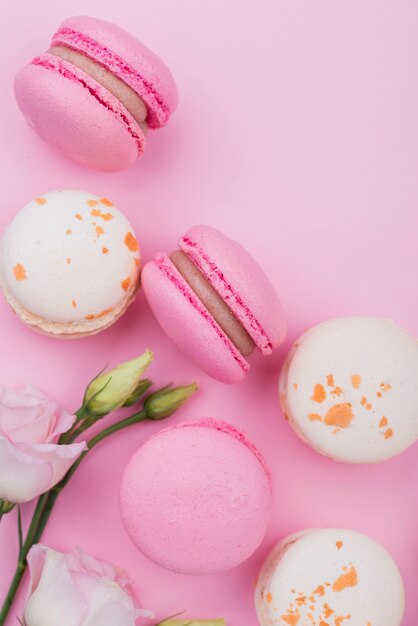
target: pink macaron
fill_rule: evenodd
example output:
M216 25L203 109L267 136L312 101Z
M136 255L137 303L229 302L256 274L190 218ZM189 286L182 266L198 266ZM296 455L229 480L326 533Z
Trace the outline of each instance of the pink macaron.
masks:
M48 52L36 57L19 71L15 80L15 91L17 102L29 124L41 138L77 162L105 171L118 171L129 167L145 149L145 133L148 128L155 129L164 126L177 106L177 89L170 71L160 58L128 32L109 22L90 17L80 16L66 19L54 35Z
M226 383L236 383L242 381L250 367L247 358L256 347L264 355L268 355L285 340L286 326L283 312L278 296L266 275L251 255L239 244L212 227L206 226L194 226L178 241L179 249L168 256L159 252L152 262L147 263L143 269L142 282L149 304L162 328L181 350L211 377Z
M271 484L269 472L260 454L248 438L229 424L211 418L175 426L161 431L149 440L134 454L124 473L121 486L121 510L123 522L133 542L151 560L168 569L187 574L207 574L225 571L238 565L250 557L259 546L265 534L270 517L271 501Z

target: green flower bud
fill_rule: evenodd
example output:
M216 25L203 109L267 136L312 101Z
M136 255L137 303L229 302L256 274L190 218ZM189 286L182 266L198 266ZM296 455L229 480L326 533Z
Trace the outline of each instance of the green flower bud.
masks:
M0 516L9 513L15 506L15 504L10 502L6 500L0 499Z
M125 402L123 405L125 407L129 407L137 403L142 396L147 392L152 385L151 379L145 379L140 381L135 391L131 395Z
M83 403L83 408L89 415L100 416L105 415L123 406L135 392L140 384L142 375L150 364L153 358L153 353L147 349L144 354L137 358L121 364L109 372L105 372L98 375L89 385L86 390Z
M170 416L198 389L197 385L194 383L187 386L183 386L173 388L169 386L157 391L149 396L145 401L144 406L148 419L155 420L159 420L164 419Z

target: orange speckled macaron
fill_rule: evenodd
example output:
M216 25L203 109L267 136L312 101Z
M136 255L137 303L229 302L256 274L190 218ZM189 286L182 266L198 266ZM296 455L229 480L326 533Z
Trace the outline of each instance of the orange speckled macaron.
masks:
M286 360L280 379L280 398L283 410L290 424L303 440L319 452L336 460L351 463L376 463L392 457L402 452L418 439L418 343L415 338L390 320L371 317L356 316L330 320L312 328L295 343Z
M0 245L0 281L5 297L20 319L35 330L57 337L80 337L97 333L114 323L125 311L134 298L139 284L140 264L139 245L131 225L124 215L106 198L80 191L65 190L48 193L32 201L19 212L6 230Z
M327 528L301 531L285 538L274 548L264 563L257 582L255 597L256 608L260 626L282 625L288 626L401 626L405 603L403 582L399 570L390 555L378 544L367 536L350 530Z

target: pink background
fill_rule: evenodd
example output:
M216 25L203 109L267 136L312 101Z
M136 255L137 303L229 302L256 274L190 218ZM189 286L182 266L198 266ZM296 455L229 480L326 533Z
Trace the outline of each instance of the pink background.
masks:
M79 188L110 197L134 223L146 261L158 250L171 251L178 236L194 223L208 223L225 231L248 247L267 270L280 293L290 323L287 346L271 358L254 357L252 370L242 386L228 387L212 381L190 364L160 332L142 296L116 326L97 337L68 343L47 339L24 328L0 300L1 339L0 380L7 385L36 384L73 410L79 406L86 382L107 363L115 364L151 347L157 356L150 372L156 383L198 381L202 390L174 420L211 416L223 418L245 429L266 457L274 476L274 511L268 534L260 550L244 565L221 576L190 578L161 570L136 551L123 531L118 512L118 486L126 460L160 424L148 424L104 442L85 462L58 503L43 541L62 550L78 545L129 570L143 606L153 609L160 618L185 608L189 617L226 617L229 626L257 626L252 597L258 567L276 539L305 526L341 526L363 531L382 543L395 556L407 584L407 610L403 626L418 624L418 455L416 446L395 460L373 467L340 466L308 449L290 430L279 411L276 388L280 365L291 342L310 325L338 315L365 314L391 317L417 335L418 124L417 39L418 5L414 0L287 1L211 0L157 0L112 2L108 0L37 0L35 11L31 2L0 3L2 110L0 153L1 189L1 230L28 200L54 188ZM109 19L127 28L166 58L177 80L182 103L168 127L151 135L146 155L128 172L112 175L88 171L57 156L27 128L14 103L12 88L14 74L23 63L47 48L53 31L64 17L82 12ZM0 544L0 597L15 565L15 521L12 514L2 524ZM13 616L22 612L20 601L7 624L17 625Z

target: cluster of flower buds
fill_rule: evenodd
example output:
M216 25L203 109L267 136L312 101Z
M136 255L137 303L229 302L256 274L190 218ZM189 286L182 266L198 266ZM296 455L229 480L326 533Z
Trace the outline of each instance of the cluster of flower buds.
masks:
M87 415L100 417L123 407L128 407L137 403L146 393L150 388L152 384L149 379L141 379L153 359L152 351L147 350L144 354L137 358L122 364L110 371L100 373L88 386L84 396L83 407L84 411ZM186 386L173 387L169 385L151 394L145 399L143 408L147 419L154 420L164 419L172 415L197 389L196 383Z

